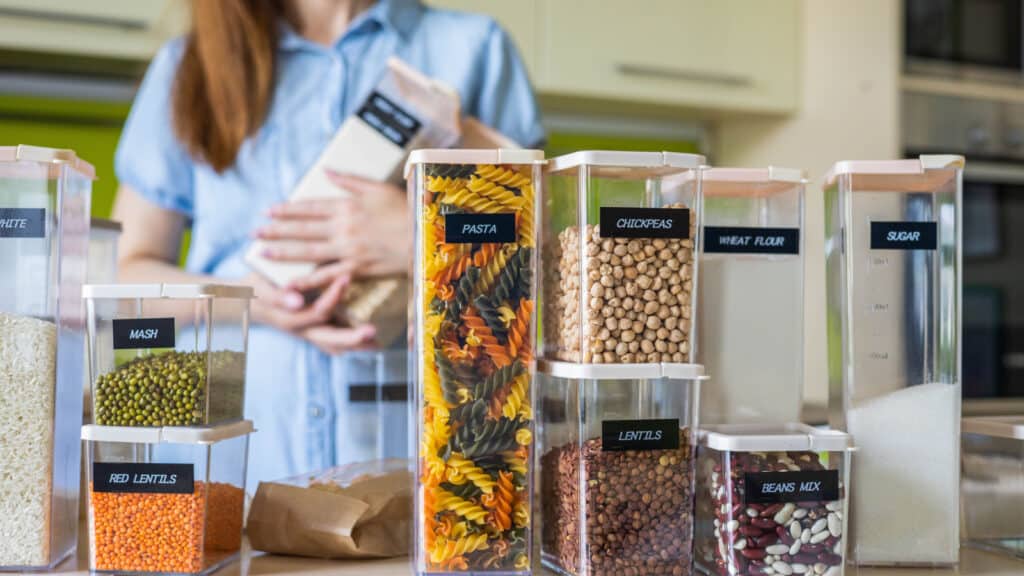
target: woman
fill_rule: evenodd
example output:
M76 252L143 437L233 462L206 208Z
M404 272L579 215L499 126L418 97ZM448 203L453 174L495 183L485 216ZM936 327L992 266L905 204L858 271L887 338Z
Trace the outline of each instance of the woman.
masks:
M120 246L122 282L180 282L243 281L255 286L258 298L252 305L246 411L260 431L253 437L249 484L335 465L348 442L338 410L346 388L338 353L372 343L372 328L338 328L329 321L350 277L406 269L411 233L404 192L394 186L341 175L332 178L356 195L348 202L313 202L289 210L280 206L343 121L354 112L382 76L387 58L393 55L458 90L465 111L527 146L543 140L538 111L522 64L508 36L489 18L426 8L416 0L200 0L193 3L193 33L166 45L151 63L124 130L115 161L120 187L114 216L125 224ZM253 236L270 223L263 235L288 241L286 253L269 256L340 262L290 288L278 290L250 272L242 258ZM192 234L186 269L175 267L183 231L191 223ZM320 296L308 305L297 288L321 288Z

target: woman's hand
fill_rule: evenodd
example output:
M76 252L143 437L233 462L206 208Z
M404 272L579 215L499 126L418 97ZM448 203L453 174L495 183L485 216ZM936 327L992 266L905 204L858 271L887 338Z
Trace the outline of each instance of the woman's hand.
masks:
M302 291L325 286L334 278L349 274L360 277L396 274L406 272L412 243L412 234L405 192L393 185L328 171L328 176L335 185L351 193L350 197L299 200L274 207L270 212L274 221L257 231L260 238L269 241L263 254L269 259L283 261L310 261L322 264L313 274L292 284L292 288Z

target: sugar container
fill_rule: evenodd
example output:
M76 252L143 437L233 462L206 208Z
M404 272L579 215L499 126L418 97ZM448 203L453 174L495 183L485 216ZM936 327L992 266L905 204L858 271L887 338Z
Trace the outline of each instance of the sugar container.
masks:
M341 389L334 391L340 406L337 457L339 466L356 462L396 458L401 459L412 458L410 453L408 364L409 360L408 348L361 350L346 352L340 359L345 378L341 379Z
M1024 416L993 416L989 417L966 418L962 419L962 454L961 509L963 541L969 546L1010 554L1024 559Z

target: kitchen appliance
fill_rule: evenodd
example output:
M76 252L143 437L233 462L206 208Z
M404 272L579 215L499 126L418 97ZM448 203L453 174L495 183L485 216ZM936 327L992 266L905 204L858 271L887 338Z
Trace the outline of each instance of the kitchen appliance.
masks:
M948 73L1002 73L1008 76L1021 74L1024 63L1024 40L1022 36L1022 0L905 0L905 51L909 71L932 73L939 70Z

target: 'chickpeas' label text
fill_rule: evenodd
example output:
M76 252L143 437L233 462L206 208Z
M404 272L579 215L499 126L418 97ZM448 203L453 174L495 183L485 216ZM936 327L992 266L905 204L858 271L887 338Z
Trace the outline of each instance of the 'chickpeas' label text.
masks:
M602 421L602 451L651 450L678 449L679 445L679 419L653 419L651 420L608 420Z
M837 470L820 470L816 471L754 472L745 473L745 501L749 504L761 504L787 502L832 501L839 499L839 478Z
M113 319L113 349L137 349L160 348L173 348L175 344L175 329L174 318L142 318L138 319Z
M600 207L600 237L605 238L642 238L687 239L690 233L690 223L689 210L685 208L640 208Z
M723 227L707 226L703 228L704 238L704 253L781 254L799 254L800 229L796 228Z
M870 238L871 238L871 250L935 250L937 246L937 222L871 222Z
M46 209L22 208L0 208L0 238L44 238L46 226Z
M93 488L94 492L191 494L194 489L194 466L190 464L135 463L112 463L94 462L93 467Z
M515 215L510 213L492 214L453 213L445 215L445 242L465 244L476 243L510 243L516 241L516 234Z

